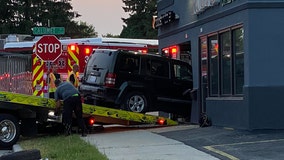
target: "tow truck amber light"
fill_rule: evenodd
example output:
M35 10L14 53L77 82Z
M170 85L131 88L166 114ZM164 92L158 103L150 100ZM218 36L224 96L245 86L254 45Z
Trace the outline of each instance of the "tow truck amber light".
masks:
M157 120L157 124L162 125L164 125L166 121L164 120L166 119L160 118Z

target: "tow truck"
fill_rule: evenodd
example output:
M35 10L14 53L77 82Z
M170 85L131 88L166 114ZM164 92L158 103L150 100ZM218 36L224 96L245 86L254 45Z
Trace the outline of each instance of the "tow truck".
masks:
M60 116L56 116L52 113L54 113L56 104L54 99L47 98L31 95L0 91L0 147L10 147L16 143L21 135L24 136L33 136L37 134L37 130L39 125L48 124L57 124L62 122ZM116 109L92 105L84 104L83 102L83 116L88 123L87 125L91 126L95 124L109 124L132 125L142 124L159 125L177 125L179 122L164 117L146 114L139 113Z

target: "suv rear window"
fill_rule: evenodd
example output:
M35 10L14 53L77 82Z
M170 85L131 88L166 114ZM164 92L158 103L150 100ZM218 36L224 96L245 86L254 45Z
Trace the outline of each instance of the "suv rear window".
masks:
M90 70L95 69L102 69L109 68L109 64L111 64L113 59L113 55L112 52L94 52L90 57L87 64L88 65L87 68L86 72L88 73Z

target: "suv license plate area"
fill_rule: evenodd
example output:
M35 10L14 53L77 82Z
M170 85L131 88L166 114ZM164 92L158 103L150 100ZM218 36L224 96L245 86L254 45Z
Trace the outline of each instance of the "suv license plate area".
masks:
M89 75L87 81L90 83L95 83L96 82L96 78L98 77L94 76L90 75L90 77Z

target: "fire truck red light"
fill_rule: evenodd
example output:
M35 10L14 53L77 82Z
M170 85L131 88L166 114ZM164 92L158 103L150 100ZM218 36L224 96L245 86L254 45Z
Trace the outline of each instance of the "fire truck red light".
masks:
M85 53L86 55L90 54L90 48L85 48Z
M75 47L76 49L75 45L71 45L70 47L71 51L75 51Z
M177 53L177 48L172 48L171 51L172 55L173 54Z

